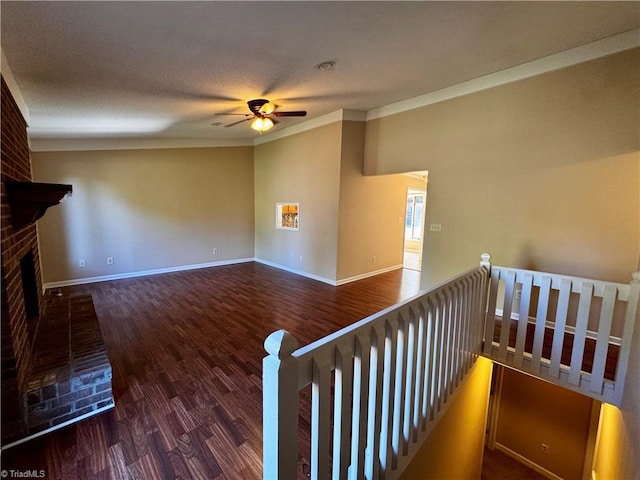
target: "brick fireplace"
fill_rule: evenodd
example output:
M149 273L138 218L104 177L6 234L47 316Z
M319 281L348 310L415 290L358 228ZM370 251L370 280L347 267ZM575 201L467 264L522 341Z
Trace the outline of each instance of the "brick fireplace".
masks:
M66 295L60 292L43 294L43 285L38 246L38 236L35 221L42 216L48 207L56 204L72 187L67 185L32 183L30 155L25 121L3 77L1 83L1 184L2 314L1 321L2 347L1 351L2 373L2 446L60 427L112 407L112 372L91 297Z
M2 280L2 440L22 435L20 388L25 384L32 360L32 344L37 318L29 325L24 298L21 263L26 256L32 257L32 271L36 288L30 299L39 307L42 302L42 280L39 255L36 225L32 223L17 230L13 228L10 219L10 212L5 185L7 181L32 181L30 157L25 121L12 96L3 78L1 84L1 108L2 112L1 131L1 220Z

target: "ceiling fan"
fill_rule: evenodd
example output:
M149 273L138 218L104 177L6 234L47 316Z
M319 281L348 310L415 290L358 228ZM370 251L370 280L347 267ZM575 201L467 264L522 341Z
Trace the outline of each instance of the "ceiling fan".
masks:
M249 109L251 113L247 114L233 113L224 113L218 115L244 115L246 118L224 126L231 127L246 121L251 121L250 126L253 129L261 133L268 130L278 123L276 117L304 117L308 113L305 111L276 111L277 105L266 99L254 99L247 102Z

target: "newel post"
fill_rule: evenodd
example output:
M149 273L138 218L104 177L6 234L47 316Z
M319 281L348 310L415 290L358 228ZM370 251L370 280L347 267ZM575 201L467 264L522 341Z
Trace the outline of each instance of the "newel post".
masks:
M491 256L490 254L485 252L481 254L481 260L480 265L486 268L490 273L491 269L491 261L490 263Z
M298 417L298 366L297 359L291 355L297 347L297 341L294 336L284 330L279 330L269 335L264 343L264 347L268 354L263 360L263 479L274 480L295 479L297 475L298 450L297 445Z

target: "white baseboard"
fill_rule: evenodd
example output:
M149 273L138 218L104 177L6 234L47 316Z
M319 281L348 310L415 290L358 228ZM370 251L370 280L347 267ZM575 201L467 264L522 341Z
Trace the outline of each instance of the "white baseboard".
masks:
M151 275L184 271L205 268L228 265L250 262L254 261L254 258L243 258L224 261L188 265L133 272L101 276L81 278L55 282L43 283L43 289L56 288L77 285L132 278Z
M255 258L254 260L259 263L302 276L328 284L336 287L336 281L325 277L320 276L301 270L293 268L266 260L259 258Z
M336 285L341 285L360 280L378 275L403 268L403 265L396 265L370 272L368 272L358 275L339 280L335 281Z
M503 445L497 442L496 442L494 447L498 450L514 459L532 469L538 473L542 475L551 480L564 480L563 478L558 476L552 472L537 464L523 456Z
M48 282L43 284L43 292L48 289L116 280L183 271L251 262L253 261L298 275L328 284L332 286L338 286L402 268L402 265L397 265L347 278L339 280L336 280L324 277L259 258L242 258L237 259L215 262L188 265L125 273L91 277L73 279L54 282Z
M263 264L312 279L334 286L338 286L342 285L392 271L403 268L403 265L397 265L378 270L339 280L335 280L320 276L304 271L296 269L262 259L256 257L255 261Z

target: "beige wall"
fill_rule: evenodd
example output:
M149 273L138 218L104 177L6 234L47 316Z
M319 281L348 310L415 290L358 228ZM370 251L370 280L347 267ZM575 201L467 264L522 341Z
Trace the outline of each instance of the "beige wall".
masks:
M578 479L582 477L590 425L592 403L592 399L563 388L505 368L499 406L499 415L496 432L496 442L563 479ZM542 452L542 443L549 447L548 453Z
M482 459L491 376L492 363L481 356L459 388L453 401L413 460L401 476L401 480L420 480L437 479L476 480L481 477Z
M256 146L255 151L255 202L256 230L255 249L257 258L320 278L331 283L402 265L403 223L407 186L413 183L411 179L403 175L368 177L362 176L364 135L364 123L355 121L339 122ZM275 230L275 202L300 202L300 231Z
M242 258L254 257L253 164L251 147L65 152L33 152L32 157L34 181L73 184L73 195L60 206L52 209L38 222L44 281L50 282L143 271ZM114 265L107 265L106 257L114 257ZM86 260L86 268L79 268L79 259ZM218 255L211 254L214 247L218 249Z
M365 173L379 174L428 169L430 179L427 206L427 223L442 223L442 232L427 232L423 268L423 286L431 285L475 264L481 251L491 252L496 263L627 282L637 263L640 231L639 181L639 118L640 50L636 49L499 87L368 122L365 146Z
M256 146L254 150L255 168L255 254L257 258L326 279L334 280L336 276L339 185L340 181L341 122L336 122L322 127ZM300 202L300 231L275 230L275 202Z
M343 125L339 209L337 280L342 280L369 272L402 265L403 255L404 221L407 188L411 182L409 177L402 175L393 175L366 177L362 175L364 136L364 122L346 122Z
M442 232L426 232L422 271L423 289L477 263L481 251L491 252L494 263L628 283L631 273L637 269L640 240L640 75L640 49L635 49L521 81L368 122L365 137L365 174L385 174L428 169L430 175L426 223L442 223ZM623 406L603 429L599 468L607 479L620 472L633 479L640 473L640 409L638 376L631 373L626 388L634 392L627 395ZM634 358L640 358L640 335L634 337ZM515 423L527 421L521 417Z

